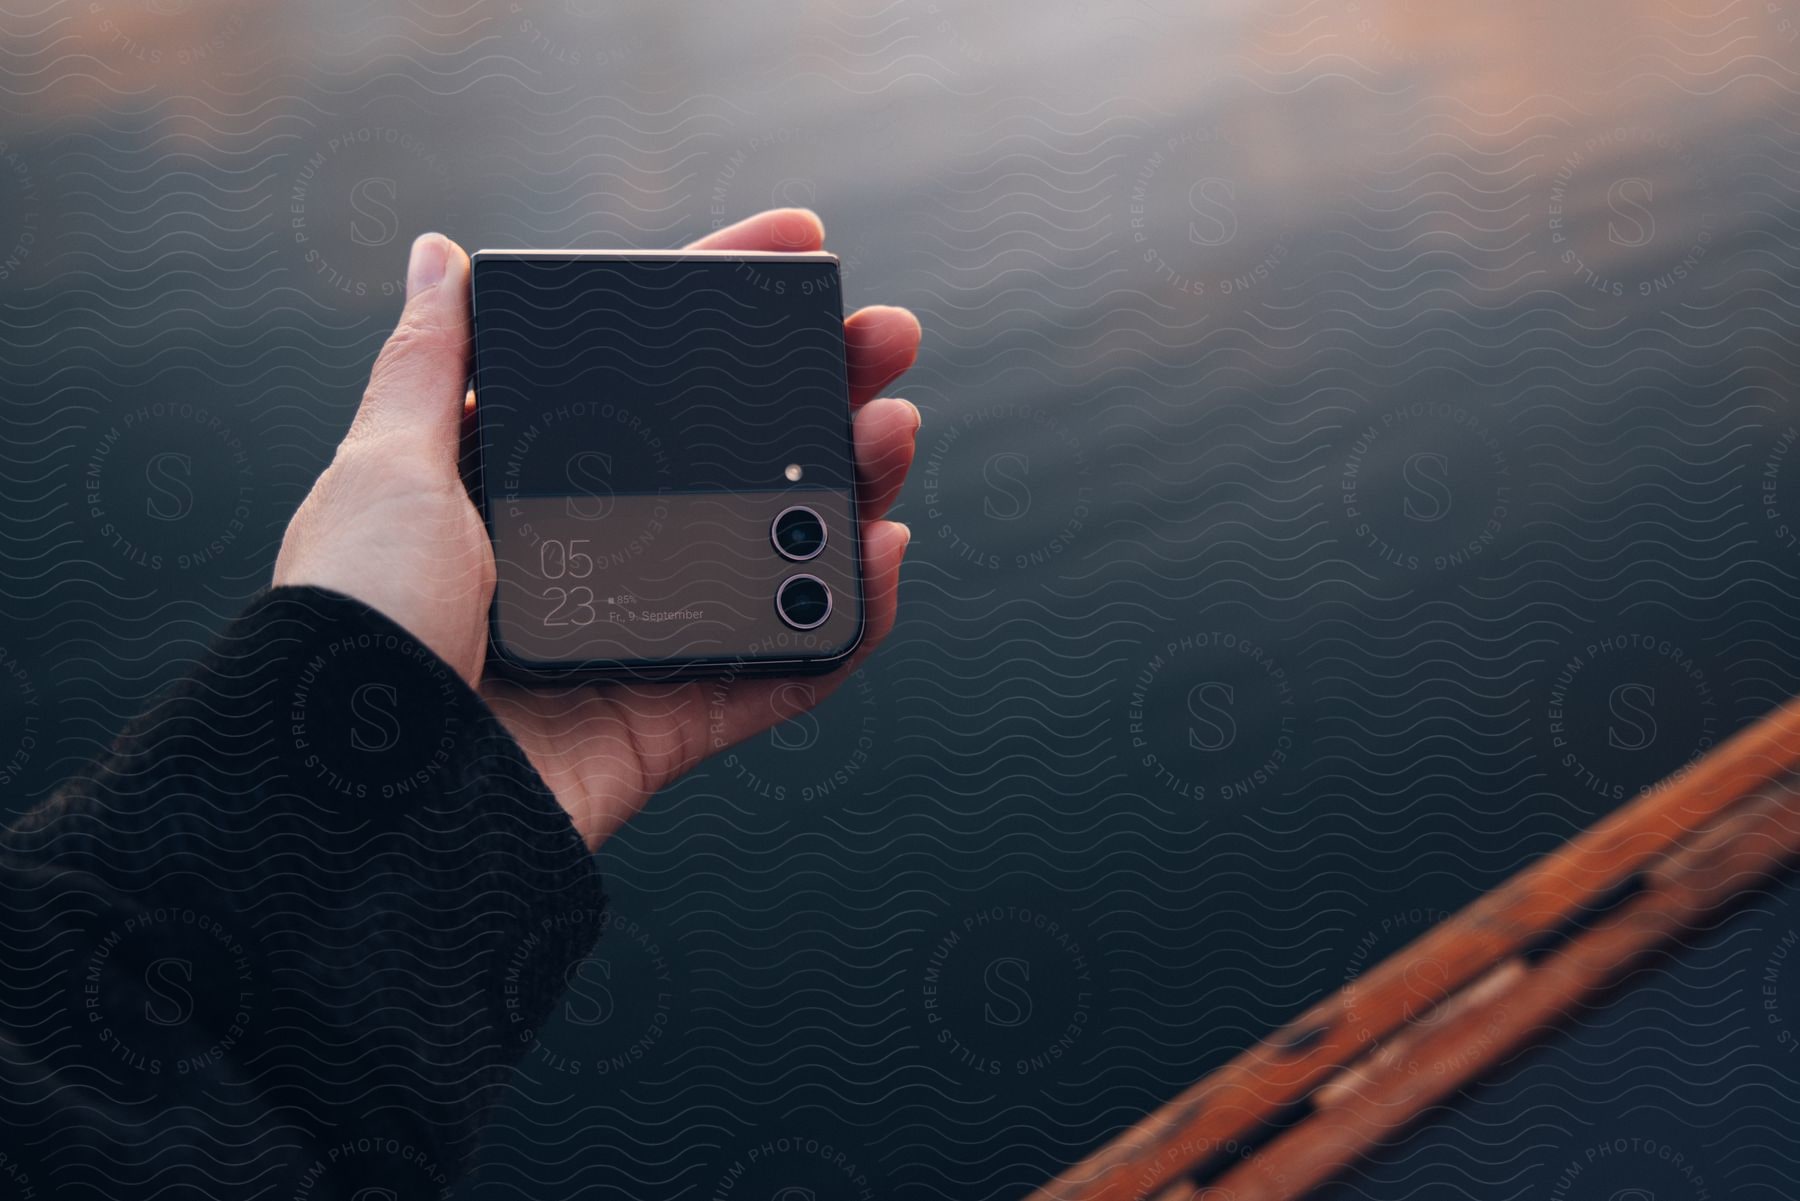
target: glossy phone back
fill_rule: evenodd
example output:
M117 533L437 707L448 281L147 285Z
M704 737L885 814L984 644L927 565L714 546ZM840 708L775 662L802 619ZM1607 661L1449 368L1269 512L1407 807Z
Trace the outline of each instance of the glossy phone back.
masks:
M827 669L845 659L862 637L863 604L838 265L831 255L480 250L473 257L478 499L495 548L498 577L490 633L495 658L513 670L668 676Z

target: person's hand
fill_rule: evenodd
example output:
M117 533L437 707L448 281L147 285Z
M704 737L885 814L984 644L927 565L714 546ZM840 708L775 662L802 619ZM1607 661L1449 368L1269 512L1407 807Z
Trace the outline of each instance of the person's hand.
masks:
M898 571L910 537L905 526L882 519L910 468L920 417L910 402L876 395L912 364L919 344L920 325L908 310L883 306L864 308L846 319L846 332L864 560L866 626L864 640L849 664L828 675L803 679L741 678L655 685L612 683L536 687L482 677L495 572L491 544L458 473L459 436L477 401L466 393L471 335L468 256L442 235L426 234L414 244L407 279L407 301L398 326L377 359L367 391L346 438L287 529L275 569L275 585L313 585L352 595L408 629L477 688L526 752L590 846L594 846L658 790L718 750L798 714L829 695L894 626ZM823 226L809 210L766 211L695 242L696 249L808 251L823 247Z

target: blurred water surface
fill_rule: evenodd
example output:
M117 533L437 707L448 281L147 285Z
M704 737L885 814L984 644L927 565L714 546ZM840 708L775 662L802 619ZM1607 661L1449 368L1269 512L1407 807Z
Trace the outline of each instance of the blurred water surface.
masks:
M1800 417L1793 400L1800 238L1800 10L1788 0L1478 4L1312 0L1261 4L908 0L856 5L14 0L0 16L0 356L5 383L1 773L21 809L88 758L267 576L282 526L343 430L397 307L409 238L432 227L473 246L667 246L773 204L817 207L854 301L909 304L927 331L921 364L900 390L926 412L916 469L896 513L915 533L893 642L823 710L726 755L661 797L603 851L617 922L502 1101L492 1144L464 1196L1012 1198L1311 1001L1356 976L1460 904L1800 688ZM1791 898L1761 900L1638 988L1343 1186L1344 1197L1784 1197L1799 1172Z

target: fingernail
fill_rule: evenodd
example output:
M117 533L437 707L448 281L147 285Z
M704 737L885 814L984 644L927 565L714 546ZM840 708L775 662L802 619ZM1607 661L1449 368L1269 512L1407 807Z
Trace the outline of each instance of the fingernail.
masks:
M435 233L427 233L417 238L412 245L407 275L407 295L409 299L425 289L435 285L444 278L448 260L448 245L443 236Z
M922 414L918 407L909 400L902 400L912 412L914 420L913 425L913 432L915 436L922 426L923 419Z
M912 533L908 524L901 522L894 522L902 530L905 537L905 543L909 545L912 538Z

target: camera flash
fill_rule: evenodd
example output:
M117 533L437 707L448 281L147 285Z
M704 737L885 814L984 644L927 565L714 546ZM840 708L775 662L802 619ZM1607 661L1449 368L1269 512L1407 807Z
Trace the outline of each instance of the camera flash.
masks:
M803 470L801 466L795 462L787 466L783 473L786 479L791 482L797 482L802 478Z

